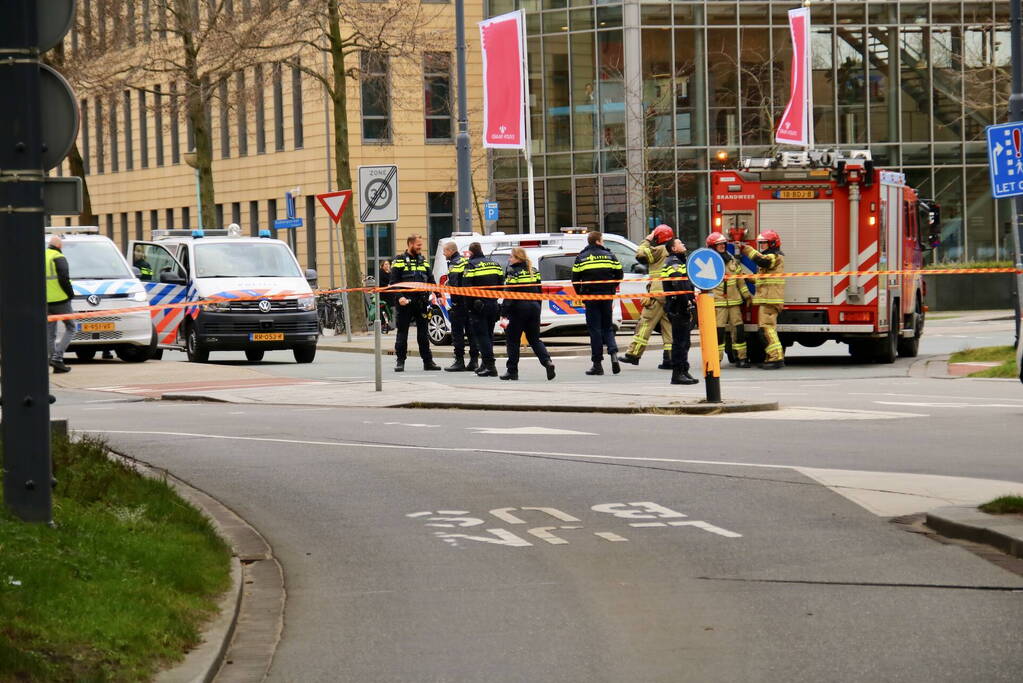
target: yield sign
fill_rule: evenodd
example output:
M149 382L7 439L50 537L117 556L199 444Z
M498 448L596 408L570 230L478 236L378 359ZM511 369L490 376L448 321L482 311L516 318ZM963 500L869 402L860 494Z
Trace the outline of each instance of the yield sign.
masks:
M345 210L351 199L352 194L352 190L342 190L340 191L316 195L317 199L335 223L339 222Z

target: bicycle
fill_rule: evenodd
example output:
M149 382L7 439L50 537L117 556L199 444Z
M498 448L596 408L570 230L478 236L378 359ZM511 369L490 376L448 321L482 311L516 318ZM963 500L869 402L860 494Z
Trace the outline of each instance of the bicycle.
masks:
M340 293L325 293L317 295L317 310L321 335L325 330L332 329L335 335L343 334L345 330L345 321L343 301L342 297Z

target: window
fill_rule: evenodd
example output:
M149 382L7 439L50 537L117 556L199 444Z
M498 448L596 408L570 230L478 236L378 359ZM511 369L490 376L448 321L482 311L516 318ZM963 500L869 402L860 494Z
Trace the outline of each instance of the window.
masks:
M129 227L128 214L123 212L120 216L120 245L122 248L127 245L129 237Z
M125 156L125 169L129 171L134 169L133 130L132 121L131 100L130 91L126 89L123 93L124 138Z
M106 236L111 239L115 238L114 237L114 218L113 214L107 214L105 218L106 220Z
M154 119L155 137L154 142L156 155L156 166L164 166L164 149L163 136L164 132L163 125L163 105L162 86L156 85L154 89L155 93L154 98Z
M428 197L428 240L427 244L428 250L433 248L441 240L450 236L454 230L454 192L429 192Z
M231 222L240 226L241 222L241 202L234 202L231 206Z
M262 154L266 152L265 121L265 95L264 90L265 86L262 65L257 64L254 68L254 88L255 98L254 102L255 112L256 142L256 154ZM246 15L248 10L246 5Z
M238 156L247 156L248 152L247 107L246 103L247 95L244 70L236 72L236 124L238 144Z
M90 168L90 146L88 102L85 98L80 101L81 120L80 127L81 153L84 171L88 175Z
M282 78L282 65L278 63L273 65L272 79L273 83L273 101L274 131L275 151L284 151L283 93Z
M227 80L221 80L218 86L219 104L219 118L220 136L221 158L230 158L230 137L229 118L228 95L228 85Z
M386 54L364 51L361 55L361 65L362 69L361 84L362 116L363 137L364 141L381 142L390 142L391 137L390 124L389 79L388 75L389 59Z
M294 148L297 149L304 147L303 114L302 85L301 80L302 73L299 66L292 66L292 97L293 119L293 139Z
M110 156L111 166L111 172L115 173L119 171L119 144L117 126L117 105L116 98L113 94L110 99L110 104L108 113L109 119Z
M424 58L424 104L426 135L427 141L450 141L452 137L451 74L451 54L447 52L426 52Z
M226 227L224 220L224 208L223 204L217 203L215 206L215 212L216 228L222 228Z
M249 201L249 211L250 233L251 236L258 236L259 230L259 212L258 201Z
M317 267L317 243L316 220L317 207L318 203L314 195L307 195L305 215L307 247L307 267L314 269Z
M171 83L170 88L170 111L169 109L170 124L171 164L180 164L180 119L178 95L176 83Z
M394 223L381 223L379 224L366 224L365 229L365 234L367 261L367 267L366 274L379 278L380 264L385 260L390 260L395 252ZM377 239L380 246L380 256L377 255Z
M140 240L144 239L143 224L143 211L135 211L134 240Z
M191 227L190 216L190 207L183 207L181 211L181 218L182 228L188 229Z
M142 168L149 168L148 114L146 106L146 91L138 91L138 111L140 146L140 163Z
M277 217L277 199L269 199L267 202L267 218L268 228L274 229L274 224Z
M94 103L95 128L96 154L96 173L101 174L105 172L104 137L103 105L101 100L97 99Z
M170 229L174 228L175 224L174 219L174 211L171 207L165 210L165 218L166 228Z
M149 218L150 224L150 236L152 236L153 232L159 228L159 214L158 210L150 210L150 214ZM144 240L144 237L140 238Z

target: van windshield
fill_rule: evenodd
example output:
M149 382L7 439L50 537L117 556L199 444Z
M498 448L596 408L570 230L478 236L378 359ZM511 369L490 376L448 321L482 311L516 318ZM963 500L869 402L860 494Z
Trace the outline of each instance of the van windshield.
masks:
M71 280L86 280L131 279L135 277L128 268L114 244L103 241L74 241L68 240L63 243L62 251L68 262Z
M195 268L197 277L217 278L240 277L303 277L294 258L285 244L276 242L242 243L224 243L202 244L195 246Z

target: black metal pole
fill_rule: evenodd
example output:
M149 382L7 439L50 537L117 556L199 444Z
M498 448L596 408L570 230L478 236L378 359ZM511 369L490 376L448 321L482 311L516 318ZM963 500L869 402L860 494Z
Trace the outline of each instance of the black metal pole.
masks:
M466 44L464 10L464 0L455 0L456 24L456 48L458 100L458 131L456 139L457 177L457 231L472 232L471 196L471 159L470 140L468 130L466 67Z
M0 111L0 253L0 333L2 416L4 499L9 510L24 521L50 523L52 512L46 321L42 148L37 14L36 0L0 0Z
M1009 101L1009 113L1011 121L1023 121L1023 44L1023 0L1011 0L1010 14L1012 74L1012 91ZM1023 196L1015 196L1014 201L1015 214L1012 224L1012 231L1015 269L1023 269L1023 250L1020 245L1023 240ZM1015 346L1019 346L1021 342L1021 310L1023 303L1023 275L1017 273L1015 277L1016 284L1015 311Z

